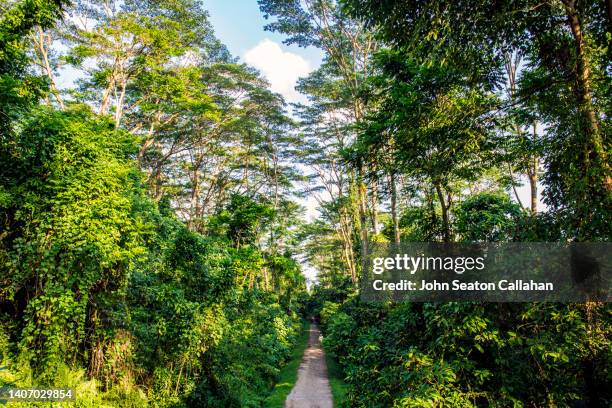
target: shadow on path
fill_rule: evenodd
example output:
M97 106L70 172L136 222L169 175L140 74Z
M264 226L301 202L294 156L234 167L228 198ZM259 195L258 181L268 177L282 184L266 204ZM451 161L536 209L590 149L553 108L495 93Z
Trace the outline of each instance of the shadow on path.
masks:
M285 408L333 408L332 395L328 379L324 353L320 341L320 332L316 323L311 323L309 330L310 331L308 346L305 351L303 359L299 369L297 382L289 395L285 403Z

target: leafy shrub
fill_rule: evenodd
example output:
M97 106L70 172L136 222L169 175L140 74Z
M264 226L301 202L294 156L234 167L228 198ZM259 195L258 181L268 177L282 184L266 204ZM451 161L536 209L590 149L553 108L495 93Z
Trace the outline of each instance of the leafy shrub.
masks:
M610 392L604 381L612 362L606 335L610 330L609 305L586 305L452 303L430 304L367 304L354 297L340 306L327 303L320 316L325 333L324 344L327 349L337 355L351 387L348 396L349 406L377 407L398 406L414 407L431 406L566 406L581 402L586 391L595 393L604 406L610 401Z

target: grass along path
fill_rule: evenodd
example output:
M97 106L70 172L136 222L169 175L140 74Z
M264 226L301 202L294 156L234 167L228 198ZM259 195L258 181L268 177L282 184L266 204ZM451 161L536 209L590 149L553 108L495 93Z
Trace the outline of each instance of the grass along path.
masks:
M341 407L346 397L348 386L345 382L342 370L334 354L326 352L325 354L325 358L327 366L328 377L331 389L333 400L333 404L335 408Z
M280 371L278 380L271 393L265 401L265 407L276 408L280 408L284 407L285 401L290 392L297 380L298 370L305 350L308 344L309 336L309 323L305 320L303 323L302 331L297 340L288 363Z

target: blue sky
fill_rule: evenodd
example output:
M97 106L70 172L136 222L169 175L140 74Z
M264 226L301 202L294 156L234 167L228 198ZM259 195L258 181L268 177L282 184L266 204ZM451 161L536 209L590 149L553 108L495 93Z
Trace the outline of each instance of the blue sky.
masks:
M211 21L215 29L216 34L234 55L241 56L248 50L254 47L261 41L267 38L279 44L286 38L282 35L264 30L264 26L269 20L264 19L256 0L203 0L204 7L209 11ZM314 64L319 64L322 55L320 51L311 47L306 49L295 46L282 46L283 50L298 54Z
M265 31L264 27L267 22L260 11L256 0L203 0L204 6L209 12L216 35L228 48L234 56L260 70L270 83L273 91L281 93L290 102L304 100L293 89L296 80L319 66L322 56L321 51L313 48L301 48L294 45L288 46L281 43L286 37L281 34Z

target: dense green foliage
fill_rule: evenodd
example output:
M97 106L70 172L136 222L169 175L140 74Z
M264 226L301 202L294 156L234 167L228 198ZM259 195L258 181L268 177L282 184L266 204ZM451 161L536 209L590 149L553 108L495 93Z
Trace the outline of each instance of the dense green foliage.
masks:
M305 137L304 163L313 167L313 191L321 201L320 217L303 229L307 259L320 270L320 284L313 289L310 307L323 323L326 347L338 357L349 387L348 406L430 406L609 406L610 310L606 304L590 303L578 305L449 303L445 304L370 304L361 302L356 288L370 242L609 241L612 198L610 108L612 16L609 2L562 0L553 1L321 0L259 0L260 8L271 21L266 28L286 35L286 43L319 47L325 54L323 65L298 84L311 103L299 111ZM523 183L529 186L527 197L519 192Z
M607 321L597 331L589 330L588 318L581 306L545 304L487 304L465 303L427 304L365 304L354 298L341 305L328 303L321 313L325 336L325 346L338 355L350 387L348 406L377 407L397 406L408 407L441 406L465 407L480 406L571 406L584 397L584 381L594 381L599 397L592 406L605 406L610 397L607 377L610 361L609 343L602 328L610 325L609 314L604 317ZM602 306L596 306L590 313L599 313Z
M0 0L0 385L74 387L77 406L257 407L282 404L293 383L304 343L304 317L321 321L334 398L356 407L611 406L612 316L609 304L491 303L364 303L357 292L371 243L432 242L609 241L612 236L611 110L612 10L609 1L581 0L442 1L372 0L258 0L269 30L286 36L285 43L318 48L324 55L321 65L296 84L308 102L289 107L256 70L238 62L215 36L203 3L197 0ZM296 198L306 195L319 204L319 217L306 223ZM307 293L303 265L317 269L317 283ZM75 74L74 84L60 86L58 78L65 69ZM524 183L529 188L527 201L519 192Z
M302 361L304 352L308 345L309 339L308 323L305 320L303 330L297 341L294 349L288 362L283 368L278 376L278 380L271 393L266 399L264 405L270 408L283 408L287 397L291 391L297 380L298 376L298 370Z
M265 82L251 69L233 62L212 34L205 12L192 1L122 2L109 7L107 2L56 3L27 1L0 3L0 66L2 77L0 155L0 357L3 367L0 385L75 387L78 406L187 406L236 407L261 406L302 329L300 311L306 283L294 258L290 229L298 209L287 195L292 169L281 169L275 152L282 139L281 128L290 125L280 97L267 91ZM55 86L52 65L64 62L88 72L69 98ZM51 28L65 14L93 17L97 26L77 27L76 18ZM45 36L58 35L69 45L65 55L55 55ZM201 66L169 63L188 54L201 60ZM276 196L267 199L258 183L272 181ZM217 180L203 177L206 166L218 167ZM50 68L41 72L32 68L37 57ZM179 169L192 177L178 182L182 176L163 177ZM236 159L224 165L208 161L214 153L221 160ZM187 149L197 159L189 164L181 153ZM234 93L248 92L237 105ZM239 166L248 165L253 163L250 175ZM234 143L233 153L223 151Z

